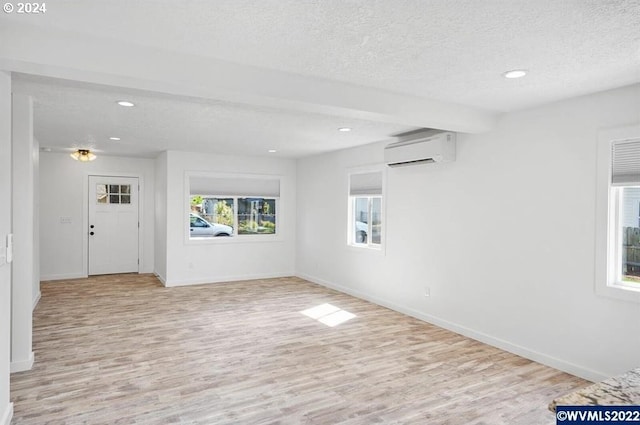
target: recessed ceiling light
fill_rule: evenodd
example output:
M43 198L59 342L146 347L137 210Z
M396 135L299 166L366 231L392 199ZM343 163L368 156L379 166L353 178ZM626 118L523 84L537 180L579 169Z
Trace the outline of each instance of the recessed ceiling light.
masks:
M110 140L117 141L121 140L121 138L119 137L109 137Z
M268 152L271 153L275 153L278 151L274 149L269 149Z
M350 132L352 129L348 127L342 127L337 129L339 130L337 131L344 132Z
M515 70L511 70L506 72L501 75L506 78L511 79L515 79L523 77L526 75L528 71L524 69L517 69Z
M117 101L117 104L121 106L127 107L131 107L135 106L135 104L129 101L128 101L120 100L122 101Z

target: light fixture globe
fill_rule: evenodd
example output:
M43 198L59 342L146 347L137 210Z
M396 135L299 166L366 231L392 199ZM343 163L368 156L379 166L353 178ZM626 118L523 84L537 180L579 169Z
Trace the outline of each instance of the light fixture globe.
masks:
M86 149L79 149L69 155L75 160L82 162L87 162L92 161L96 159L96 155L91 152L90 150Z

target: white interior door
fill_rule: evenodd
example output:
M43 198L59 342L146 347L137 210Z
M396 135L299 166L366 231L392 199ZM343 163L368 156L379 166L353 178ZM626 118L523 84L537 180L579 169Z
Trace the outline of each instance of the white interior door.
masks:
M89 203L88 256L89 260L88 269L88 275L138 272L138 248L139 230L138 201L139 193L138 178L126 177L96 176L89 176Z

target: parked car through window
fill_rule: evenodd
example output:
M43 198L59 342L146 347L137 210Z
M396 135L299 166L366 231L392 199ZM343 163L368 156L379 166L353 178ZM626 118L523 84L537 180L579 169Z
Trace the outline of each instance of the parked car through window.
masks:
M210 223L192 212L190 215L190 237L203 237L226 236L231 236L233 233L233 228L224 224Z

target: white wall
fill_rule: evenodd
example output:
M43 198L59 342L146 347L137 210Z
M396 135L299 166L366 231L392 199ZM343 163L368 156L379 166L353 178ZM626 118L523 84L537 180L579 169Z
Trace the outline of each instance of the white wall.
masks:
M40 289L40 211L39 207L40 203L40 177L39 173L40 161L39 142L34 137L33 144L32 156L34 189L33 196L33 206L34 204L32 226L33 224L33 272L32 307L34 310L41 296Z
M12 272L11 368L12 373L31 369L34 359L32 348L32 319L34 282L40 278L35 275L35 248L34 241L38 238L34 224L35 216L35 195L38 183L34 181L35 173L34 156L37 156L37 149L33 135L33 102L30 96L14 94L12 104L12 215L14 254Z
M640 86L636 85L502 116L493 132L480 135L459 134L457 162L388 169L386 184L386 254L346 247L347 203L347 168L383 162L382 143L303 159L298 162L297 275L343 290L570 372L596 380L637 366L640 349L640 304L596 296L594 289L596 158L597 131L637 122L640 116ZM320 230L317 223L333 223ZM427 286L432 296L423 296Z
M295 179L296 163L292 160L257 157L242 157L218 155L209 155L170 151L167 155L167 190L166 227L167 261L165 284L168 286L292 275L294 271L295 257L295 212L296 198ZM278 221L279 240L266 239L262 241L242 241L242 237L226 238L218 238L214 240L193 242L188 240L187 234L188 194L185 189L185 173L198 172L227 173L244 173L282 176L281 182Z
M142 194L140 199L141 227L140 247L143 253L140 259L140 273L150 273L154 271L154 212L155 180L154 169L155 161L151 159L112 157L101 155L94 161L87 163L76 162L65 153L52 153L40 152L40 218L41 280L47 280L86 277L87 265L85 253L87 241L87 231L85 227L87 206L85 200L89 175L108 175L139 176ZM69 218L71 223L61 223L61 218Z
M166 283L167 269L167 153L163 152L156 158L155 165L155 248L154 252L155 260L155 268L154 272L163 283Z
M12 405L9 401L10 351L11 293L11 266L5 262L6 252L5 247L6 235L11 233L11 214L12 210L11 181L11 130L12 126L11 99L11 77L9 73L0 70L0 425L9 425L12 415Z

